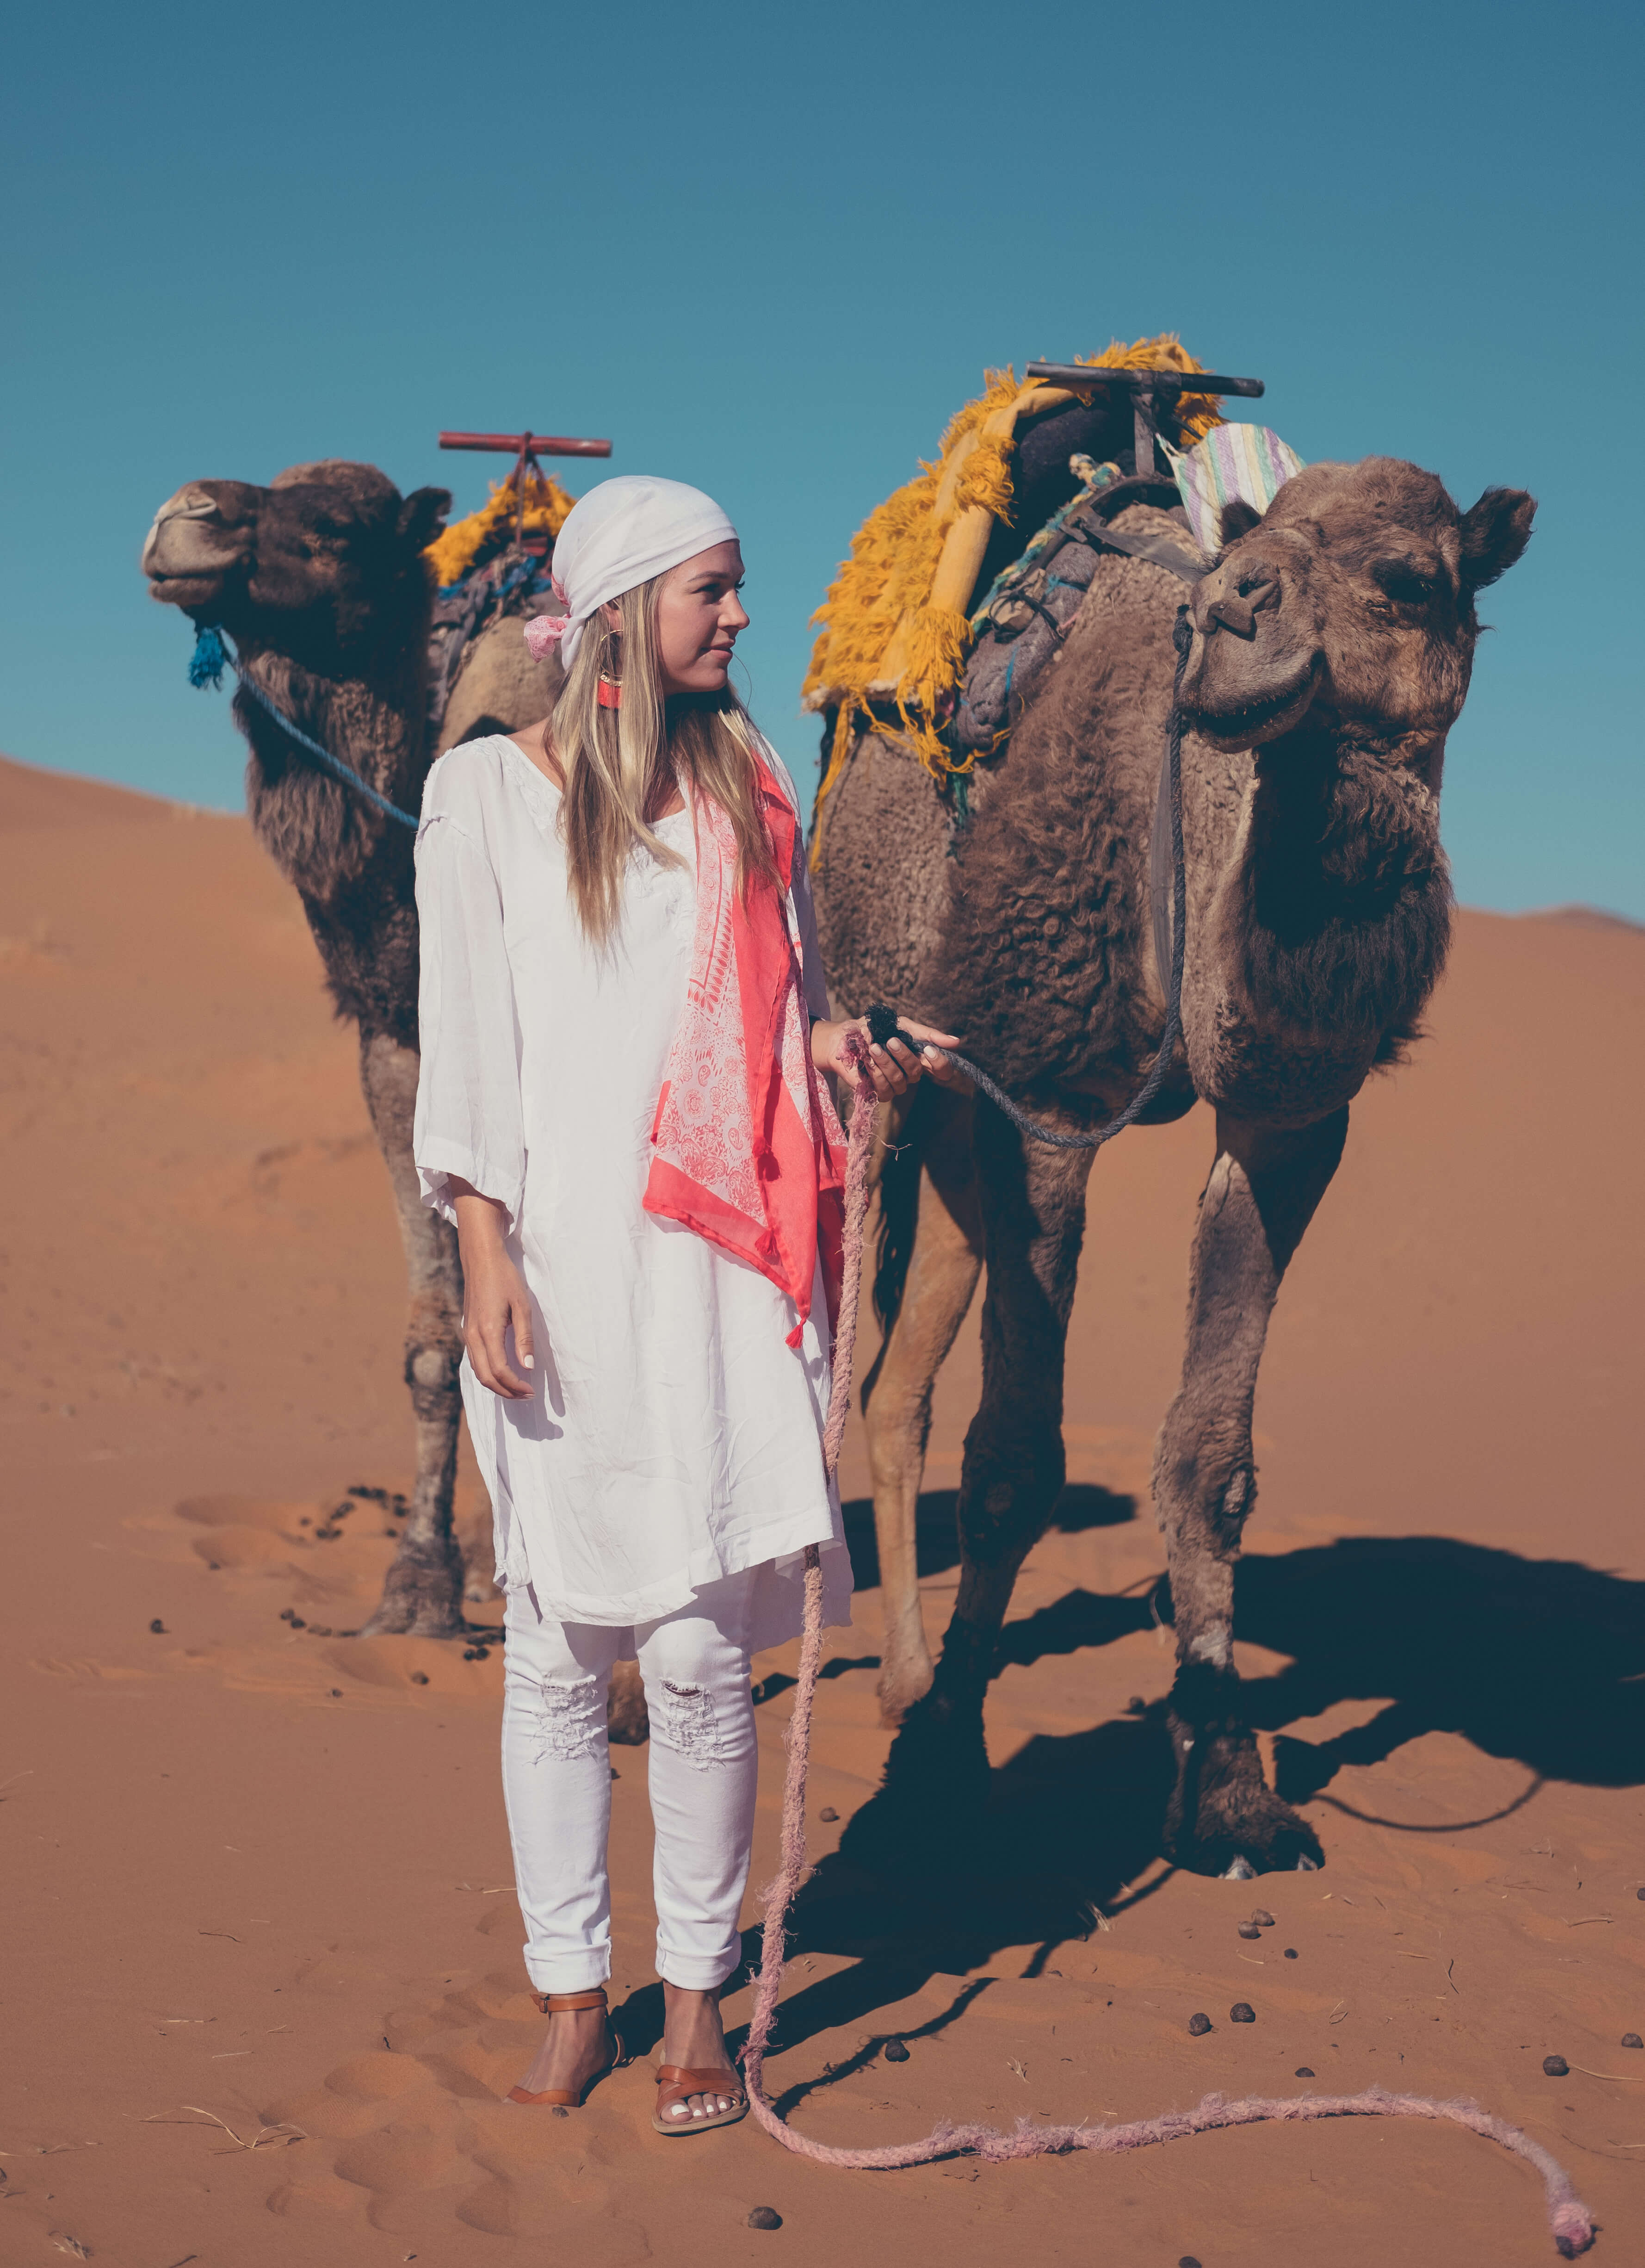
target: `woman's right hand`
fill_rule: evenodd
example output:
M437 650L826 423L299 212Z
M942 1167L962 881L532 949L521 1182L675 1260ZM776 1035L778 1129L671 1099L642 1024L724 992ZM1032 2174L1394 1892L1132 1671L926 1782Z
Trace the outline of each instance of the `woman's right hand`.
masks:
M529 1372L534 1366L532 1305L521 1271L508 1251L504 1237L505 1209L453 1176L451 1186L456 1212L464 1279L463 1333L467 1357L478 1381L502 1399L532 1399L533 1386L509 1364L505 1335L511 1326L519 1367Z

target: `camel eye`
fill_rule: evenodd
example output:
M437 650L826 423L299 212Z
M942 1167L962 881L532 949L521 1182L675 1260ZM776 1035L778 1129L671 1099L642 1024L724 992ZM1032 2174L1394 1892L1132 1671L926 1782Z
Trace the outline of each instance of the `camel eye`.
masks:
M1407 560L1390 559L1375 563L1370 571L1372 578L1389 600L1397 605L1415 608L1425 606L1435 597L1438 587L1436 578L1423 573Z

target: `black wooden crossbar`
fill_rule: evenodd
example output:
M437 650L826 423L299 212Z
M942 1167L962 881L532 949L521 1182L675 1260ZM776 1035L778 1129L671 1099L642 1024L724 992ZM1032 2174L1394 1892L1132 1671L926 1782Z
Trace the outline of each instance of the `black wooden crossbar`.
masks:
M1263 380L1206 372L1183 372L1167 370L1118 369L1092 365L1033 361L1026 364L1026 378L1072 387L1122 386L1135 393L1154 393L1173 395L1186 393L1259 398L1266 393Z
M1070 388L1122 387L1131 394L1134 422L1135 463L1138 473L1152 469L1155 463L1155 404L1159 398L1174 399L1185 394L1260 397L1266 390L1260 379L1205 372L1188 372L1032 361L1026 365L1026 377Z

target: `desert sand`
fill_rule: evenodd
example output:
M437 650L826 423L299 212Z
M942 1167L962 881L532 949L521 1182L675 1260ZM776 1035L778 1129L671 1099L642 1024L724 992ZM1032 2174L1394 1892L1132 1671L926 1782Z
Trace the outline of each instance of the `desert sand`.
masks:
M1122 2268L1545 2263L1553 2257L1535 2176L1484 2141L1421 2124L1360 2121L1223 2133L1137 2154L868 2175L810 2168L747 2124L680 2145L652 2135L644 2056L657 2042L643 1749L613 1750L618 2019L642 2058L564 2120L503 2102L533 2038L496 1764L501 1648L351 1638L378 1587L408 1462L400 1263L386 1179L298 907L240 821L11 765L0 768L0 1015L4 1043L4 1607L0 1798L5 1874L0 2260L141 2268L641 2263L1100 2261ZM834 2143L912 2139L937 2118L1135 2117L1230 2094L1388 2086L1474 2096L1555 2152L1602 2222L1597 2260L1639 2260L1645 2210L1645 2052L1619 2043L1645 2021L1645 1549L1639 1541L1639 1143L1645 932L1567 912L1546 919L1465 915L1426 1042L1356 1105L1344 1166L1282 1292L1258 1403L1261 1495L1240 1580L1238 1657L1273 1762L1326 1844L1326 1870L1240 1884L1182 1876L1157 1858L1171 1651L1147 1604L1163 1560L1147 1498L1149 1442L1175 1381L1189 1230L1210 1143L1206 1114L1120 1142L1098 1162L1068 1381L1069 1497L1020 1582L988 1715L994 1792L918 1848L875 1795L887 1745L873 1702L878 1616L861 1436L847 1444L860 1587L855 1625L830 1639L810 1802L813 1859L769 2082L805 2131ZM951 1501L978 1375L974 1316L941 1382L926 1501L925 1596L939 1636L956 1580ZM764 1780L753 1883L771 1873L792 1652L760 1660ZM486 1517L468 1471L464 1535L486 1577Z

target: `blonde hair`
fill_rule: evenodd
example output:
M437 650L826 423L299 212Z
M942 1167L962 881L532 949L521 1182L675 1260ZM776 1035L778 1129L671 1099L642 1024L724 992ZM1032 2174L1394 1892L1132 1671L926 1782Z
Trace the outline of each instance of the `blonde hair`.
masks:
M756 882L784 889L756 799L756 730L730 684L718 695L679 697L672 718L664 696L656 624L660 575L620 596L621 631L611 629L603 608L586 622L547 730L564 780L561 816L572 899L584 932L596 944L609 941L619 925L625 863L637 844L665 865L686 863L657 836L645 814L650 806L671 793L675 784L716 803L731 821L738 846L738 884L745 893ZM602 675L621 682L621 705L603 708L598 699Z

